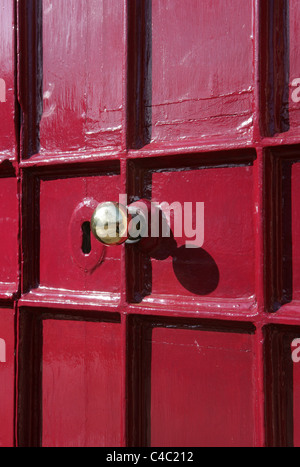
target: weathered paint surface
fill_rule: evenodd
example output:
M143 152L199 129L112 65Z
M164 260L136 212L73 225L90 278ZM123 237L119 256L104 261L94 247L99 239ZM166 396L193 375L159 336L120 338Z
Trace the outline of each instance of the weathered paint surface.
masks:
M43 446L85 446L89 447L116 446L120 445L121 403L121 380L122 376L121 349L121 329L120 324L45 320L43 326Z
M0 377L1 446L283 446L300 445L299 408L300 368L291 358L293 339L300 338L299 187L300 122L297 83L300 79L299 30L300 6L298 0L205 0L170 0L18 0L2 0L0 8ZM177 232L171 215L171 238L105 248L91 236L88 223L98 202L119 201L119 194L128 194L128 204L141 199L160 203L192 203L191 217L196 218L195 203L204 203L204 243L186 249L187 242L195 240Z
M83 0L44 0L43 5L43 94L44 110L40 126L41 151L45 153L91 150L97 151L100 146L111 146L116 149L121 145L122 111L123 23L123 0L112 1L94 0L87 2Z
M14 447L14 415L15 411L14 402L15 402L14 389L15 358L14 354L15 340L15 313L13 309L0 308L0 315L0 415L1 419L0 430L0 447Z
M13 159L16 154L16 145L15 132L14 115L15 111L14 107L15 69L14 44L14 31L13 27L14 21L14 13L13 2L10 0L2 0L0 8L0 94L0 161L6 158Z

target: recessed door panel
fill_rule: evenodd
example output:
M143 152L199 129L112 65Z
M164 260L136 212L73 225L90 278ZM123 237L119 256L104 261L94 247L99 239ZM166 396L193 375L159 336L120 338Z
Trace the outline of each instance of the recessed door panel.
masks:
M43 114L40 127L40 137L41 151L49 153L90 150L96 151L101 146L119 147L121 142L122 117L123 29L123 0L117 0L112 2L93 0L87 2L83 0L43 0Z
M3 0L1 3L0 28L0 123L0 160L2 156L12 158L15 154L15 124L14 120L15 112L15 100L14 89L15 85L14 64L14 31L13 27L14 21L14 17L13 2L10 0Z
M14 447L14 394L15 372L15 355L14 316L14 310L12 310L1 308L0 311L0 417L1 421L0 428L0 447Z
M0 298L11 298L18 289L18 207L17 184L17 179L3 170L2 175L0 167ZM9 171L13 168L9 167Z
M138 161L132 168L135 172L132 178L133 190L140 189L140 179L144 182L140 197L149 199L159 207L163 214L162 225L167 228L158 241L158 246L148 252L133 246L129 252L135 274L132 281L131 296L132 301L140 301L149 297L149 301L178 297L187 297L200 302L206 299L227 299L234 298L248 300L254 297L253 217L254 213L253 184L253 162L250 157L244 161L219 155L213 164L196 156L180 166L177 158L169 159L170 166L159 164L156 168Z
M103 167L82 173L77 170L73 175L64 173L58 175L52 174L44 177L39 174L35 174L32 179L28 176L29 199L35 195L36 215L31 221L31 227L34 232L39 232L39 249L34 251L30 237L27 251L29 280L28 287L35 289L38 285L41 298L44 294L53 295L62 299L67 294L75 296L85 295L87 301L101 299L114 302L119 299L120 290L121 256L121 250L117 247L106 247L93 237L90 223L93 212L99 203L109 200L119 201L120 187L120 180L118 163L111 166ZM38 190L34 195L31 190ZM36 269L37 257L39 262Z
M134 378L132 387L134 392L130 394L134 412L138 406L142 412L142 418L134 419L132 430L133 435L141 445L168 447L184 446L197 447L219 446L223 447L238 446L246 447L255 445L255 390L253 376L254 364L254 327L246 324L244 329L235 324L223 326L218 323L204 323L200 326L195 320L191 322L171 319L157 323L149 318L132 320L131 351L135 351L135 357L130 353ZM136 346L139 341L141 351L136 351Z
M154 329L152 339L151 405L151 445L175 446L254 446L254 417L252 371L253 352L250 336L203 332L163 329Z
M152 4L152 90L152 140L178 141L185 139L202 139L212 136L216 139L222 137L248 138L252 134L253 120L253 80L252 67L253 45L252 2L248 0L242 2L229 0L218 0L206 2L199 0L190 0L183 8L181 0L154 0Z
M44 447L85 447L120 446L121 406L121 331L119 324L106 323L46 320L43 323L43 375L42 386L43 426L42 443Z
M266 423L267 445L273 447L296 447L300 445L300 430L299 421L300 407L299 403L300 383L300 328L290 326L270 325L264 329L265 343L265 385L267 397L266 400Z
M278 307L283 307L297 306L300 296L300 262L299 258L300 252L299 246L297 240L300 232L299 213L299 197L300 193L299 188L300 173L299 152L296 148L289 150L273 150L267 153L267 164L270 187L274 195L272 197L268 196L267 200L272 214L269 219L270 225L268 233L271 241L270 258L268 262L268 267L272 266L270 270L273 280L270 285L271 297L273 309L278 310ZM268 191L269 196L272 193Z
M292 238L296 240L300 235L300 172L300 162L292 164L291 183L291 199L292 221ZM300 300L300 247L298 241L294 241L292 253L293 260L293 300Z

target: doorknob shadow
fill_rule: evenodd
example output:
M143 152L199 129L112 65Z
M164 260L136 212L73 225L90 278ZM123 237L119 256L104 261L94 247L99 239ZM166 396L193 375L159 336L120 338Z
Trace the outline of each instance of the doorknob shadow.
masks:
M173 269L177 279L182 286L188 291L193 294L201 296L208 295L215 291L219 283L220 277L219 269L216 263L210 254L203 249L194 245L187 245L178 247L173 233L162 210L160 214L161 236L159 240L158 247L150 254L151 258L161 261L166 260L170 255L173 259ZM163 237L162 232L168 232L170 237Z
M218 286L220 278L219 268L211 255L202 248L192 245L186 245L178 248L172 232L170 238L163 238L155 251L150 254L151 258L162 262L171 256L173 260L173 269L177 279L184 288L193 294L201 296L208 295L215 291Z
M195 295L202 296L210 295L217 289L220 279L220 274L218 266L212 256L202 248L191 245L186 245L178 247L171 230L169 237L159 238L157 246L148 252L142 248L139 252L134 246L129 247L131 250L129 267L134 290L130 293L131 297L135 303L140 303L147 296L152 295L152 260L160 261L164 261L171 257L174 272L179 284L189 292Z
M202 296L208 295L215 291L219 283L220 277L219 268L211 255L202 248L185 246L183 246L177 249L173 257L173 267L175 275L182 286L191 293Z

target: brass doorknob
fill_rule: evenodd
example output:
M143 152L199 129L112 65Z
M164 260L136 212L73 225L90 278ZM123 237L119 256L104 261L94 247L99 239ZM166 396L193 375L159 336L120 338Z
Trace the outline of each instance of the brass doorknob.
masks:
M120 245L125 242L129 244L141 242L139 241L148 236L149 218L149 202L144 200L140 200L127 207L119 203L113 202L100 203L94 212L91 221L91 229L94 236L102 243L108 246Z
M100 203L94 212L91 221L91 229L94 236L102 243L109 246L120 245L129 239L128 228L131 218L127 208L119 203L111 202Z
M139 244L139 248L145 253L154 251L160 243L159 235L154 233L158 231L160 215L160 209L148 200L140 199L127 206L121 204L116 202L106 202L99 204L92 216L91 223L91 230L96 239L106 246L111 246L120 245L126 242L126 244Z

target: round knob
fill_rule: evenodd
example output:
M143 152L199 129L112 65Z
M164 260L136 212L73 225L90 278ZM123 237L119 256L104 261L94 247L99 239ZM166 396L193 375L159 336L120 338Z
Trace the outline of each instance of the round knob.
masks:
M129 237L128 227L131 217L126 207L118 203L112 202L106 202L99 205L94 212L91 221L91 228L92 232L97 239L104 244L110 246L123 244Z

